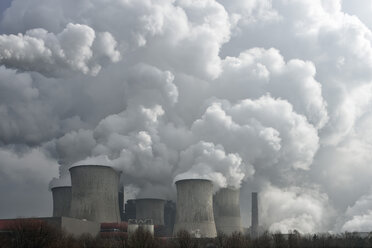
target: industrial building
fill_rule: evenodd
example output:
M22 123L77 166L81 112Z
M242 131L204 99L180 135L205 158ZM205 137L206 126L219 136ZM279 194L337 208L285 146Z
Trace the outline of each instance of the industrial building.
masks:
M235 232L242 232L242 229L240 213L240 192L238 189L228 188L222 188L214 195L213 200L213 208L216 227L218 233L222 233L228 235L230 235Z
M125 204L124 217L124 221L129 221L129 219L136 219L136 208L135 199L129 199Z
M52 193L53 197L53 217L59 217L63 216L67 217L70 216L71 196L71 186L63 186L59 187L55 187L51 188Z
M112 168L113 167L98 165L82 165L71 167L69 170L71 175L72 195L70 213L71 218L84 219L100 223L107 222L120 222L121 220L119 210L119 202L118 198L119 190L119 173Z
M176 210L176 203L170 200L168 200L167 202L166 200L164 211L164 221L166 230L165 233L166 236L172 236L175 222Z
M31 225L36 226L42 224L47 224L51 226L64 231L67 233L77 237L78 236L84 234L89 234L95 236L99 234L100 230L100 224L95 222L79 220L74 218L65 217L50 217L28 218L10 219L6 219L0 220L0 231L5 232L11 232L15 229L19 228L23 228L28 225L33 224Z
M192 234L195 237L200 237L213 238L217 236L216 226L214 221L213 206L213 185L210 180L202 179L187 179L183 180L176 181L177 195L176 216L173 234L176 236L179 231L185 230Z
M164 214L165 200L161 199L149 198L144 198L142 199L136 199L135 203L136 205L136 219L151 219L154 225L160 225L164 226Z
M99 233L104 237L117 237L126 238L130 232L133 232L140 226L158 237L166 237L177 236L178 231L186 230L194 237L215 238L219 232L229 235L235 232L243 232L240 211L240 190L232 188L222 188L214 194L212 181L205 179L188 179L180 180L175 183L177 194L177 202L163 199L149 198L129 199L124 205L124 188L119 186L120 173L111 167L102 165L79 165L70 168L71 186L55 187L51 188L53 199L53 217L43 218L33 218L36 220L46 222L62 229L71 234L77 235L88 233L94 236ZM252 195L252 224L250 230L251 235L254 239L259 236L258 215L258 195L256 191ZM0 230L6 229L6 224L17 220L0 220Z

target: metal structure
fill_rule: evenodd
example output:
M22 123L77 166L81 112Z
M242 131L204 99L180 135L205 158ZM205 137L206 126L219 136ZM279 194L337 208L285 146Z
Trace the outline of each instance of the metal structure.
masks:
M69 217L70 213L71 199L71 186L61 186L59 187L55 187L51 188L53 199L53 217L63 217L61 216Z
M151 219L154 225L164 225L164 214L165 200L161 199L149 198L145 198L141 199L136 199L136 219Z
M119 177L119 173L109 166L97 165L79 165L69 169L71 175L72 191L72 196L70 213L70 217L80 219L84 219L101 223L104 222L120 222L119 204L118 199Z
M213 209L213 185L210 180L202 179L188 179L184 180L180 180L176 182L177 192L176 219L173 234L175 237L180 230L185 230L197 237L205 237L212 238L217 236L216 228L214 220Z
M258 233L258 227L259 223L258 214L258 193L256 192L252 192L252 208L251 225L251 235L253 238L257 238L259 234Z
M222 188L214 195L213 200L213 208L216 227L218 233L223 233L227 235L230 235L235 232L242 232L241 218L240 213L240 196L239 198L240 191L239 189L227 188Z
M128 235L130 236L136 232L139 228L142 228L142 231L150 233L153 237L154 235L154 225L151 219L129 219L128 222Z

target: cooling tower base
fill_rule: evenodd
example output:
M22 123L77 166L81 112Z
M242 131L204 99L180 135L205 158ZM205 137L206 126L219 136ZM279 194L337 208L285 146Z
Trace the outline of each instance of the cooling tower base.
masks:
M175 236L180 231L186 231L190 233L193 236L197 238L215 238L217 235L214 222L200 222L196 223L179 223L175 224L174 231Z
M221 217L215 219L216 224L218 233L222 233L228 235L230 235L234 233L238 233L240 232L242 233L241 221L240 217Z

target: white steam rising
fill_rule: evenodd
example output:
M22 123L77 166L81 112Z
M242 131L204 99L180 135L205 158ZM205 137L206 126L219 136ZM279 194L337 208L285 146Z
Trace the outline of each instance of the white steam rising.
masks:
M370 128L372 121L372 21L362 10L372 8L367 1L358 0L360 7L356 8L341 0L266 0L262 1L188 0L162 1L132 0L90 0L84 1L64 0L13 0L11 5L3 14L0 27L0 189L2 200L8 193L7 188L11 187L13 194L0 208L0 217L10 217L22 212L26 215L40 214L23 201L29 194L24 192L25 181L45 213L50 205L49 193L44 191L51 177L61 177L52 181L52 185L69 184L68 169L71 165L85 163L102 163L123 170L123 180L129 196L174 198L173 180L184 178L209 178L218 187L241 187L244 224L249 222L248 196L251 191L259 191L261 196L261 220L269 230L286 232L294 228L302 232L369 230L372 226L370 206L370 193L372 135ZM12 205L26 206L15 210Z

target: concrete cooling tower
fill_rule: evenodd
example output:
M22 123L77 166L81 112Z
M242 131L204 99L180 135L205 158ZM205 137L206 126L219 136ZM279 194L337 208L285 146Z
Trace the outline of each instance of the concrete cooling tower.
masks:
M164 212L165 200L159 199L149 198L146 198L142 199L136 199L136 219L152 219L154 225L164 225Z
M213 205L214 215L216 226L217 232L227 234L225 235L230 235L235 232L242 232L241 218L240 213L240 205L239 196L240 192L238 189L226 188L222 188L214 195L213 200Z
M183 230L187 231L196 237L207 237L212 238L217 236L216 228L214 220L213 209L213 185L210 180L200 179L188 179L184 180L180 180L176 182L177 192L176 219L173 233L175 237L179 231Z
M55 187L51 189L53 198L53 217L60 217L62 216L69 217L70 213L71 197L71 186L64 186L62 187Z
M81 165L70 168L72 188L72 195L70 216L74 218L83 219L100 223L105 222L120 222L119 204L118 199L119 177L119 173L112 168L107 166L97 165Z

